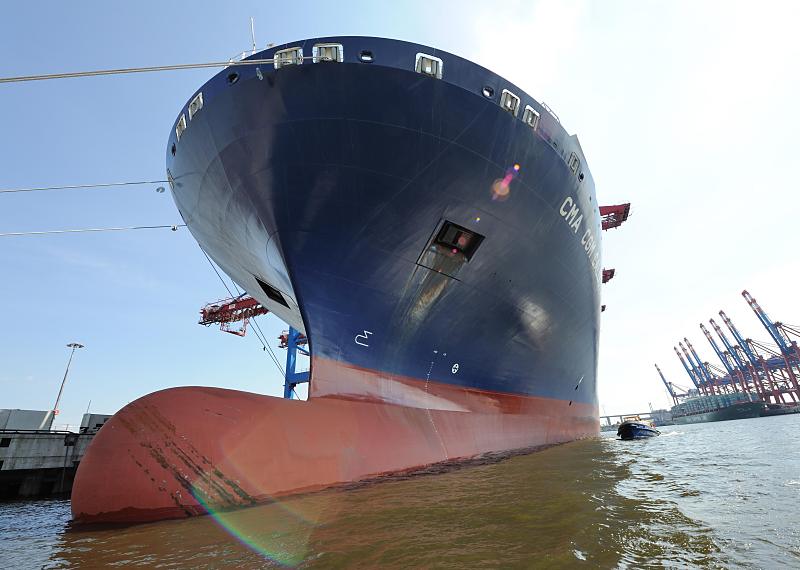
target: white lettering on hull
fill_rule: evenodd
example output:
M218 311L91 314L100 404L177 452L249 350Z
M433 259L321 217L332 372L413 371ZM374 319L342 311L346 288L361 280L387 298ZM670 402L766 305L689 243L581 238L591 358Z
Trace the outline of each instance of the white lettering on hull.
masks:
M600 253L600 247L592 231L591 226L584 231L581 240L581 244L589 260L595 276L598 281L601 279L601 272L599 267ZM575 201L571 196L566 196L559 209L560 215L568 225L575 235L577 235L581 227L584 217Z

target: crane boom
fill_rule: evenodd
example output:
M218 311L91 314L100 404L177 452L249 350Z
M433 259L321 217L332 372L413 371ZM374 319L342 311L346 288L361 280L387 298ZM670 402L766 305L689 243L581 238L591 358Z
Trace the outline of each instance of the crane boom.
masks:
M700 327L709 342L720 360L723 364L726 370L729 375L734 375L734 369L729 360L721 350L703 323L700 323Z
M691 354L694 358L698 367L700 370L704 379L709 383L712 384L714 380L705 364L701 360L690 342L685 336L684 340Z
M700 386L695 376L694 368L689 366L679 351L677 347L673 347L675 352L694 385L698 389L700 389ZM685 350L681 344L681 348L685 351Z
M722 310L720 310L719 314L725 324L730 331L745 354L753 365L754 366L759 366L759 359L755 353L739 332L738 330L732 322Z
M673 400L677 405L678 401L676 396L671 386L666 380L662 372L657 364L653 364L658 372L661 379Z
M728 353L734 360L738 368L742 371L746 370L746 364L740 357L738 353L727 338L724 333L714 319L710 319L710 323L719 337L722 341Z
M766 313L748 291L744 290L742 295L756 315L759 320L769 333L772 338L780 349L783 355L792 356L791 340L785 337L777 326L772 321Z

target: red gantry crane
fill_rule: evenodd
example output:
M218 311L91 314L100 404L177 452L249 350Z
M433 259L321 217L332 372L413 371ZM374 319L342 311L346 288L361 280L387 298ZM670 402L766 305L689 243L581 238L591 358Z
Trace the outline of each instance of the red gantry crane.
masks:
M629 203L622 204L609 206L600 206L599 210L600 212L602 222L602 230L617 228L629 218L631 204Z
M245 295L234 298L223 299L207 305L200 310L201 318L199 324L207 326L214 324L219 324L221 330L241 337L245 336L249 320L253 317L270 312L255 299ZM231 328L232 323L241 322L241 328Z

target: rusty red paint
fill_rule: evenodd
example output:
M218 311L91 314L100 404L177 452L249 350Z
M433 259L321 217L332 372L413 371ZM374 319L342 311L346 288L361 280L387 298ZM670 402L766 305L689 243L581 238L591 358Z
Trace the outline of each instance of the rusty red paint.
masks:
M454 459L467 458L485 453L535 447L595 435L599 432L598 406L548 399L507 395L385 375L314 358L312 396L306 403L226 389L195 387L175 388L150 394L124 407L100 430L79 467L72 493L72 511L76 522L140 522L204 514L207 507L215 510L245 507L285 495L323 488Z

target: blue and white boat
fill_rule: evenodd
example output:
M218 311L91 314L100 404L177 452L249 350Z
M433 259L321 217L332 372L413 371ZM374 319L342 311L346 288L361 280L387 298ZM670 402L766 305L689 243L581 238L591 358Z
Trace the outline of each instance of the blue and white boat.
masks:
M623 422L618 426L617 436L624 440L629 440L647 438L660 435L660 431L656 430L653 420L642 420L637 416L631 416L633 417L623 418Z

